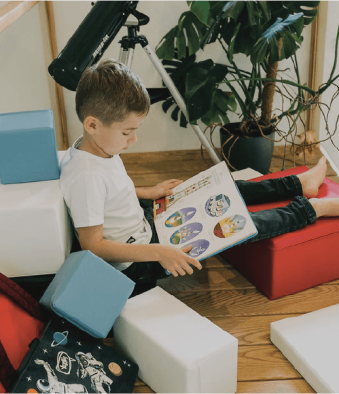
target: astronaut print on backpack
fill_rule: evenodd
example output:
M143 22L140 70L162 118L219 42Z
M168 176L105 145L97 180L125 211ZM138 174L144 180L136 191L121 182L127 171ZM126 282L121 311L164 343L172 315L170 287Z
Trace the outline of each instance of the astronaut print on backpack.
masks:
M38 346L33 353L12 392L31 393L99 393L132 392L138 371L138 366L115 351L110 347L105 345L103 341L92 337L66 321L55 317L45 330Z

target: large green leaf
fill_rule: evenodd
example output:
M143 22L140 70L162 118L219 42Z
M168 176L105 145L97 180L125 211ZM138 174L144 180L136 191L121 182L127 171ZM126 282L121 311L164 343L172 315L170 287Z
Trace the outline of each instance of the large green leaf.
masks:
M224 22L223 20L227 19L229 21L236 23L244 8L245 3L242 1L210 1L210 11L209 15L208 24L209 28L207 29L204 37L201 41L201 48L204 48L205 45L215 42L218 38L223 28Z
M188 122L185 116L175 102L172 96L163 101L162 108L165 113L167 113L169 109L173 106L174 106L171 116L172 119L176 121L177 119L178 121L178 114L180 114L180 127L186 128L188 123Z
M222 23L219 28L220 36L230 47L231 44L231 54L239 53L243 53L246 55L250 55L253 48L256 42L260 37L262 32L264 31L264 27L263 27L269 13L266 6L262 6L262 2L250 1L246 2L238 1L234 3L242 3L242 8L238 5L240 11L241 8L241 13L237 18L230 19L230 16L226 13Z
M156 50L156 53L160 59L164 59L169 60L173 59L176 47L178 51L178 58L180 59L186 56L186 47L189 47L189 54L191 55L197 52L200 48L200 41L203 37L206 30L206 25L200 21L196 15L190 11L187 11L182 14L177 25L167 33L159 44Z
M196 56L194 55L189 56L187 48L186 53L186 57L180 60L177 59L177 54L173 60L163 60L163 64L167 72L170 76L174 84L184 98L186 88L185 81L187 75L190 69L195 66Z
M268 1L258 1L258 3L263 13L263 16L266 21L271 19L271 12L269 3L266 2Z
M161 59L165 59L170 60L174 58L175 50L175 39L177 35L179 30L178 26L176 26L170 30L163 38L161 42L159 43L157 48L156 51L157 56Z
M196 55L188 56L188 48L186 52L186 57L180 60L175 59L171 60L163 60L163 64L167 72L170 76L174 84L179 92L184 99L185 97L185 91L186 87L185 82L186 77L190 69L195 65ZM181 112L179 108L175 102L172 96L163 101L162 107L165 113L172 111L171 115L172 119L178 117L177 113L176 115L177 110L180 115L180 127L186 127L187 121L185 115ZM177 54L174 56L177 57Z
M296 22L290 25L290 30L300 36L305 25L310 23L316 15L319 10L311 8L319 6L319 2L295 1L269 1L265 2L261 1L249 1L245 2L239 1L236 3L241 3L246 4L237 20L241 25L240 30L236 30L236 25L233 20L225 19L222 24L218 29L220 35L228 45L232 45L231 54L242 53L246 55L251 55L253 50L257 53L257 48L253 49L260 39L262 33L266 31L273 26L278 17L285 21L289 17L294 17L296 13L299 15L303 14L303 17L298 17ZM292 51L286 51L288 54Z
M234 30L234 34L232 39L230 43L229 43L227 55L229 61L232 62L233 60L234 47L236 42L236 38L241 28L241 24L239 23L238 23ZM245 47L244 50L246 51ZM237 41L240 42L240 40Z
M213 123L218 123L227 124L231 122L226 114L230 111L236 111L236 102L234 96L226 93L220 89L215 89L213 93L210 108L200 120L207 126Z
M220 12L222 13L224 19L232 18L236 23L241 19L245 26L254 26L259 25L269 20L270 16L270 11L268 7L267 0L227 0L224 5ZM217 13L215 4L211 9L211 14L213 10L216 15ZM210 0L213 4L214 4L214 0Z
M222 82L227 72L227 66L220 64L214 64L212 60L208 60L198 63L192 68L186 78L186 92L185 94L188 114L190 123L193 123L204 115L210 109L214 90L218 83Z
M262 24L262 19L263 15L262 14L261 9L256 2L252 1L246 1L245 3L246 5L248 17L248 20L249 26L255 26L260 25L261 22Z
M301 42L302 38L303 37L300 38L288 31L285 31L280 34L283 43L282 48L283 50L281 54L280 59L287 59L291 57L299 48L300 47L299 43ZM277 60L279 60L278 56L277 55ZM273 57L273 61L275 60Z
M222 9L222 16L224 19L231 18L237 23L238 19L243 11L245 5L245 1L227 1L223 8Z
M250 30L254 30L249 28L245 29L241 26L238 32L235 31L234 41L233 48L233 52L234 54L238 53L242 53L246 55L246 56L250 55L252 51L256 41L256 40L260 38L252 35Z
M281 18L277 18L277 19L274 24L271 25L262 35L262 37L267 38L265 39L269 40L275 35L278 33L282 32L286 28L290 26L294 26L296 32L300 35L303 29L303 18L302 20L303 14L301 13L297 13L299 14L290 15L286 18L284 20Z
M242 15L246 9L246 22L250 26L256 25L270 19L270 9L268 5L268 0L209 0L211 5L210 9L210 13L212 17L216 20L221 17L225 19L232 18L236 23Z
M269 53L271 56L271 62L274 63L283 59L288 58L294 54L299 47L301 40L299 37L303 29L303 13L293 15L289 15L285 20L278 18L275 23L268 28L263 34L254 47L252 52L251 59L252 64L265 62ZM278 42L279 38L282 38L282 44L280 57L278 51Z
M206 1L202 0L200 1L193 1L190 8L191 12L195 14L199 19L201 22L207 25L209 20L209 15L210 5L209 1Z
M285 19L287 15L300 13L301 11L304 15L304 24L305 26L310 24L318 14L318 7L320 3L320 0L270 0L270 6L272 10L274 16L279 17Z

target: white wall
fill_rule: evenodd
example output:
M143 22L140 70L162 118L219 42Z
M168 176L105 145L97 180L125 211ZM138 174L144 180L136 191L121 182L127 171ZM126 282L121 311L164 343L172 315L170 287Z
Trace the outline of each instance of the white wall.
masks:
M0 34L0 51L1 55L0 66L0 113L34 110L50 108L50 102L45 65L39 13L39 8L36 6ZM0 1L0 7L7 2Z
M35 7L0 35L1 60L0 67L0 90L4 93L0 95L0 112L7 112L46 108L50 107L50 100L46 80L50 77L45 66L40 29L40 24L37 7ZM186 129L180 128L177 122L172 121L169 114L164 114L160 102L152 106L149 115L139 130L139 142L130 148L129 152L138 152L189 149L196 149L200 147L200 142L190 127ZM150 24L141 27L141 34L145 34L153 50L167 31L175 25L182 12L188 9L186 1L140 1L137 9L150 17ZM91 8L91 1L53 1L54 6L58 51L60 52ZM135 53L132 68L141 78L147 87L160 87L162 84L159 76L141 47L138 47ZM70 144L82 133L82 127L76 116L74 108L74 93L64 88L67 122ZM298 55L300 62L302 79L306 84L308 77L308 68L310 27L305 30L305 41ZM105 53L104 57L118 58L119 52L119 39L126 34L126 29L122 28L112 44ZM220 51L220 56L216 56L215 52L220 50L217 44L201 54L199 60L213 56L214 61L224 62L224 54ZM217 132L214 139L215 145L220 146ZM275 106L280 106L278 97ZM280 65L285 68L285 63Z
M323 19L321 26L325 44L324 51L324 62L320 77L322 82L327 81L331 73L334 59L335 48L336 40L335 42L338 27L339 3L338 1L329 1L327 4L327 11ZM332 104L332 107L328 115L328 130L331 135L336 130L333 140L334 146L330 140L328 140L322 144L326 149L337 167L339 169L339 122L336 127L337 119L339 112L338 110L339 106L339 98L338 96ZM321 102L330 105L333 94L338 90L334 87L330 87L321 97ZM326 123L323 117L321 115L320 122L320 139L326 139L329 135L326 129ZM334 76L339 74L339 58L334 74ZM337 79L335 83L339 86L339 79ZM323 106L325 113L327 113L327 108Z

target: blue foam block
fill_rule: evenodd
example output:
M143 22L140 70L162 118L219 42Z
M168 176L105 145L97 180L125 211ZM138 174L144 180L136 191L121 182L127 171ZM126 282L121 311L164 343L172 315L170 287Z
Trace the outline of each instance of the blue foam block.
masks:
M94 337L99 338L105 338L125 305L134 288L135 283L106 262L89 251L80 251L69 255L50 284L40 301L40 304L62 317Z
M40 110L38 111L31 111L0 114L0 176L2 184L22 183L40 181L59 179L60 176L56 144L54 126L53 112L50 110Z

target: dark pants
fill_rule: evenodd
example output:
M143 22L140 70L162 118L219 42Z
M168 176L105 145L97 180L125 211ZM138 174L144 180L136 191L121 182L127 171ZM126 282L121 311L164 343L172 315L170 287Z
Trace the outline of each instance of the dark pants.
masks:
M302 196L302 187L298 177L294 175L281 178L265 180L260 182L242 181L236 181L236 184L246 204L247 205L265 203L288 199L294 200L285 207L259 211L251 214L252 219L258 231L257 235L248 241L251 242L272 237L297 230L304 227L308 224L314 223L317 219L315 210L310 203L307 198Z
M251 242L272 237L294 231L316 221L316 212L306 197L303 197L302 187L298 177L294 175L281 178L264 180L260 182L242 181L235 181L239 191L247 205L271 202L288 199L294 199L286 207L264 210L250 214L259 234L252 238L247 242ZM131 296L139 294L156 286L156 281L167 276L161 265L157 262L143 262L139 264L133 264L122 272L131 279L136 282L135 290ZM159 243L158 237L154 225L152 201L140 200L141 205L144 210L146 219L148 220L152 228L153 234L151 243Z
M136 283L134 290L130 297L133 297L151 289L155 287L158 279L165 278L169 276L159 262L154 261L152 262L142 262L134 263L124 270L122 272L128 277ZM154 223L153 205L153 201L149 200L139 200L140 204L144 211L145 217L149 223L151 227L152 231L152 237L150 243L159 243L158 235L157 234Z

